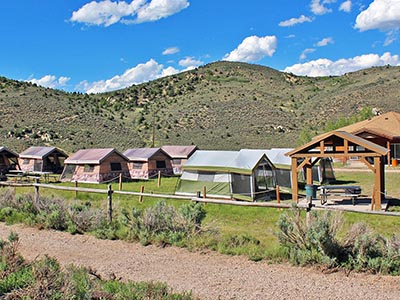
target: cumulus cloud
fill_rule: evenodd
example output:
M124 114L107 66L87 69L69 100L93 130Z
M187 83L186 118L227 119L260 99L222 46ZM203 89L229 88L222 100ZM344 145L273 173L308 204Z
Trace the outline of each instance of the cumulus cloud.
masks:
M170 55L178 53L181 50L177 47L168 47L170 48L166 48L162 53L164 55Z
M376 29L383 31L395 30L400 28L400 1L396 0L374 0L367 9L363 11L357 16L356 21L355 27L361 31Z
M341 4L339 8L339 11L343 11L348 13L351 12L352 2L351 0L347 0L342 3Z
M316 43L315 46L319 47L323 47L328 45L329 44L335 43L334 42L332 37L327 37L329 38L324 38Z
M61 88L65 87L70 79L70 77L67 77L61 76L58 78L54 75L46 75L39 79L37 79L33 78L26 81L45 87L52 88Z
M300 64L296 64L292 66L285 68L283 72L289 72L298 75L305 75L314 77L317 76L342 75L346 73L375 66L381 66L388 65L399 66L400 62L399 55L392 55L388 52L387 52L380 56L377 54L367 54L346 59L341 59L334 61L327 59L320 59Z
M170 16L179 12L189 6L188 0L134 0L130 3L123 1L114 2L110 0L104 0L99 2L93 1L84 5L76 11L73 12L70 21L75 22L84 23L88 25L103 25L107 27L118 22L127 24L134 23L139 23L155 21Z
M310 18L303 15L302 15L298 18L292 18L288 20L283 21L279 23L279 26L283 27L287 27L306 22L312 22L312 20Z
M313 48L309 48L305 49L302 53L301 52L300 59L303 60L307 58L307 54L315 52L315 49Z
M161 64L157 63L154 59L151 59L145 63L139 64L136 66L127 70L121 75L117 75L109 79L105 80L101 80L96 82L90 83L86 81L81 82L77 89L82 89L88 93L98 93L110 91L125 88L130 86L134 84L137 84L156 79L165 76L171 75L179 71L171 67L166 68Z
M187 57L179 61L179 65L186 68L186 70L193 69L203 64L203 61L199 60L194 59L196 58L191 57Z
M266 36L262 37L254 36L246 37L238 47L228 54L224 56L223 60L231 61L254 62L258 61L267 56L272 56L277 48L277 40L276 36Z
M336 2L336 0L312 0L310 6L312 12L316 15L324 15L324 14L332 12L332 9L328 8L326 5Z

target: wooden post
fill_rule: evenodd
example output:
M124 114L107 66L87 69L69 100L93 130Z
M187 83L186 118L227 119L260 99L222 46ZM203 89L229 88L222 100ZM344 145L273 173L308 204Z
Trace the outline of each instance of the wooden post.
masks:
M109 221L111 224L113 216L112 199L112 193L113 193L111 184L109 184L108 187L108 193L107 191L108 198L107 196L108 200L108 213Z
M122 178L122 173L120 173L119 178L119 191L123 190L122 189L122 182L123 176Z
M203 198L206 198L207 197L206 190L206 186L203 186Z
M75 198L78 198L78 192L79 191L75 190ZM75 181L75 188L78 188L78 181Z
M298 185L297 162L298 162L297 158L292 157L291 159L292 163L291 168L291 175L292 193L292 200L298 202Z
M38 205L40 197L39 186L35 185L35 206L38 207ZM35 179L35 183L37 184L38 183L38 179Z
M142 203L143 201L143 195L139 195L139 203ZM144 186L142 185L140 189L140 193L144 193Z
M161 171L158 171L158 179L157 186L160 187L161 185Z
M280 203L281 202L280 193L280 189L279 185L276 185L276 193L277 203Z

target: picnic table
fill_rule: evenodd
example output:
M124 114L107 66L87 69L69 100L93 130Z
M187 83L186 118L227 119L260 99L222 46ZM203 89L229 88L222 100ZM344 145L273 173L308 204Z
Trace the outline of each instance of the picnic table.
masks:
M361 187L359 186L341 185L324 185L317 188L321 191L320 192L321 204L323 205L327 203L328 196L350 197L352 201L352 204L355 205L357 201L357 198L360 196L361 192Z

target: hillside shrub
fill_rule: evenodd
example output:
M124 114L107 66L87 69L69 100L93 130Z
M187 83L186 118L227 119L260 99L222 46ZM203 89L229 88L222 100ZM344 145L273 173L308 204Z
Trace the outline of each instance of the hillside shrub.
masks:
M400 275L400 239L397 235L387 238L375 233L367 224L359 223L353 224L348 231L344 231L343 226L343 222L340 214L329 212L312 212L311 224L307 226L304 215L298 209L292 209L289 213L282 214L278 222L279 231L277 235L280 243L288 260L292 263L298 265L307 265L314 264L323 265L328 268L343 267L351 270L385 274ZM337 237L339 232L341 233L341 238Z
M130 214L126 211L122 212L121 222L129 227L129 237L134 240L140 241L144 246L153 242L160 245L172 244L179 245L187 238L201 230L201 221L205 218L206 214L202 205L194 203L183 204L178 210L172 206L167 205L165 201L158 201L155 205L144 210L133 208Z
M70 265L63 269L56 259L46 256L29 264L18 254L19 238L15 233L11 233L7 241L0 240L0 291L1 299L9 300L32 299L39 300L78 299L82 300L101 299L147 299L170 300L189 300L194 299L190 293L172 293L170 288L166 284L154 282L147 283L143 282L136 283L130 281L124 282L113 280L108 281L102 279L100 275L94 270Z

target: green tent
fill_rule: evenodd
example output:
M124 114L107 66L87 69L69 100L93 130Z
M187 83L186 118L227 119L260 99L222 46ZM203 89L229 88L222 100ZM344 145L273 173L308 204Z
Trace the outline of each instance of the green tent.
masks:
M176 194L196 196L199 191L202 195L205 187L207 196L211 197L226 198L233 198L242 200L253 201L257 199L266 199L269 193L275 189L275 171L273 165L264 153L260 151L246 150L236 151L196 151L184 165L182 175L177 185Z

